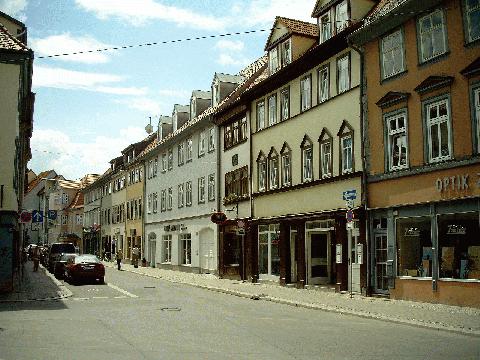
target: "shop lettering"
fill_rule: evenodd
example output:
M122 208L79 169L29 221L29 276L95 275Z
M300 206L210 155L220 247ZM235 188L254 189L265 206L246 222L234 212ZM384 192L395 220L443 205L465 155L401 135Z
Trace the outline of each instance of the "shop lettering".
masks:
M410 228L405 229L405 236L419 236L420 234L420 230L417 228L412 227Z
M461 225L448 225L447 235L465 235L466 233L466 227L465 227Z
M448 177L441 178L437 178L435 186L438 192L442 192L450 190L455 191L455 190L459 191L468 190L469 188L468 179L469 181L469 174L462 174L464 175L459 175ZM478 187L478 181L477 184Z

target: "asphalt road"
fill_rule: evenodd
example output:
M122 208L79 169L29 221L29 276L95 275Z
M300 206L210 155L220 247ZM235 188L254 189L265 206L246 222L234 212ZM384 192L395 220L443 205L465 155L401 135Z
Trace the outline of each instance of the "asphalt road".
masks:
M232 296L107 268L106 285L93 283L76 286L68 285L74 295L69 300L0 304L0 359L238 359L480 359L480 339L456 334L343 315Z

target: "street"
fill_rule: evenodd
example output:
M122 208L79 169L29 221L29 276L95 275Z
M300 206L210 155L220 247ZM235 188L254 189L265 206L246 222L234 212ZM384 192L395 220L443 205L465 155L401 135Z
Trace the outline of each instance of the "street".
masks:
M66 284L73 293L72 297L59 301L44 301L0 304L0 359L200 359L428 359L480 359L480 343L479 338L350 316L237 297L155 279L124 271L106 268L106 285L92 283L75 286Z

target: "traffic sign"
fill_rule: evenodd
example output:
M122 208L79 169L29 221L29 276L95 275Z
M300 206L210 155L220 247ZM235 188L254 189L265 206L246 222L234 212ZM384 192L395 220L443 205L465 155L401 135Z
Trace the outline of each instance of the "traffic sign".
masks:
M40 230L41 226L41 223L39 222L32 222L31 226L31 230L33 231L37 231Z
M20 214L20 222L23 223L29 223L32 219L32 215L29 211L23 210Z
M43 221L43 211L33 210L32 213L32 223L42 223Z
M346 216L347 222L352 222L354 218L354 215L353 210L349 209L348 211L347 209Z
M350 190L348 190L343 192L343 200L347 201L351 200L355 200L356 198L356 190L354 189Z
M48 219L51 220L56 220L57 218L57 211L55 210L48 210L47 215Z

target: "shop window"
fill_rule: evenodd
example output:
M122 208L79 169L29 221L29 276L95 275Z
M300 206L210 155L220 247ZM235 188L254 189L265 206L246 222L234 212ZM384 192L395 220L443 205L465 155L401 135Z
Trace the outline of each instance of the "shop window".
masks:
M269 276L280 276L280 255L279 250L280 228L279 224L272 224L268 225L259 225L259 250L258 254L259 264L259 274Z
M241 262L241 236L236 235L233 233L225 233L224 238L223 244L224 250L224 264L230 266L239 266Z
M406 218L398 219L396 225L397 252L398 256L397 260L398 270L398 275L402 276L423 277L432 277L432 250L431 227L431 221L429 217L419 217L417 218Z
M440 215L438 217L438 250L440 278L471 279L480 279L480 236L479 215L476 211L471 213Z
M163 253L162 262L165 263L171 263L172 240L172 235L170 234L168 235L163 235L162 238L162 255Z
M191 234L180 234L179 236L181 244L181 264L184 265L191 265L192 258L191 257Z

